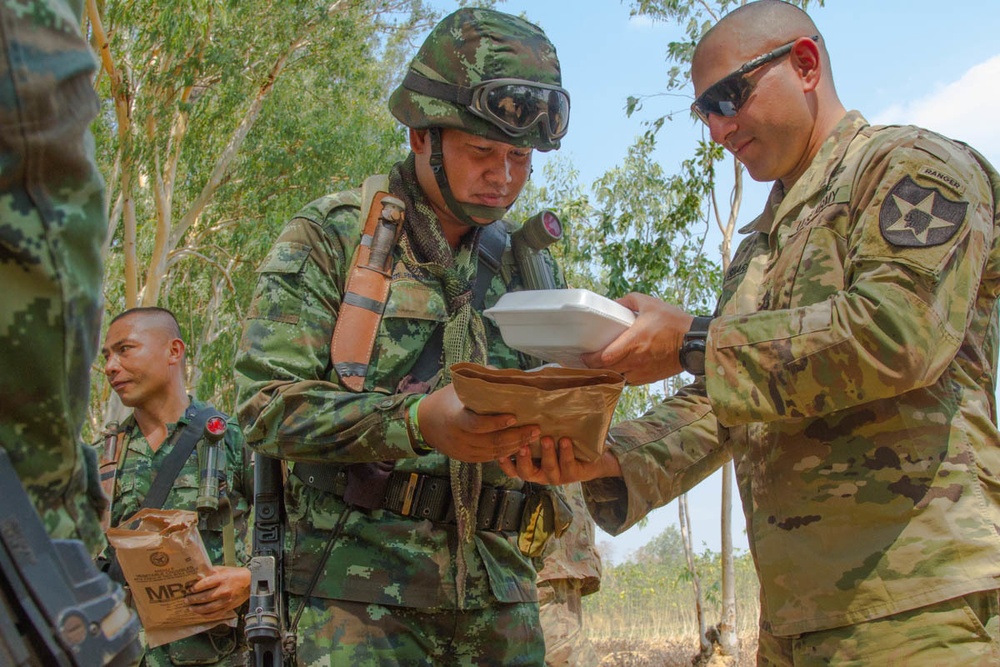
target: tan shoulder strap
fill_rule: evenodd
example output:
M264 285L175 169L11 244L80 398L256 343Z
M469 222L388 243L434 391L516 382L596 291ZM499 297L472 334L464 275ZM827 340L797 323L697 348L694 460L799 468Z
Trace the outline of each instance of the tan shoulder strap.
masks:
M113 434L109 434L106 438L114 437L114 451L110 452L108 447L104 448L102 459L99 468L99 474L101 487L108 500L108 504L101 516L102 529L106 532L110 525L111 510L113 506L117 472L125 449L124 445L125 431L121 430Z
M353 256L345 286L344 294L331 341L331 360L335 371L345 386L356 392L362 392L375 339L388 294L392 275L393 251L401 230L405 211L403 202L387 193L388 181L386 176L368 178L362 187L362 215L366 213L361 242Z

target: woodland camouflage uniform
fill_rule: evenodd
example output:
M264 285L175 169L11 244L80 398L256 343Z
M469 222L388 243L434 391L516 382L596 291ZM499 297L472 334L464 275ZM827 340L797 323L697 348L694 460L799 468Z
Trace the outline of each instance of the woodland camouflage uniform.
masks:
M131 414L118 429L125 434L122 444L124 448L116 474L114 497L111 510L111 525L116 527L139 510L161 466L174 449L174 435L178 428L188 423L193 415L208 405L194 398L189 408L177 423L167 425L167 435L161 447L154 452ZM232 513L234 534L235 562L230 566L245 566L249 561L249 504L252 500L252 472L249 454L244 446L244 437L235 418L229 417L219 467L225 472L225 482L219 482L220 494L224 496ZM143 664L149 667L171 667L171 655L181 664L218 665L242 665L245 655L242 628L219 628L166 645L146 650ZM197 452L201 452L206 442L202 439L181 469L163 504L164 509L197 511L201 469ZM228 516L225 500L219 509L208 514L206 528L198 530L213 565L225 565L223 535ZM243 608L236 610L240 616L244 613ZM218 653L218 660L209 658Z
M626 484L601 480L584 484L595 518L604 529L619 534L647 512L693 487L732 455L743 502L749 540L761 583L762 653L766 636L785 638L867 622L983 590L995 600L1000 574L1000 436L996 427L997 295L1000 290L1000 237L996 230L1000 176L980 155L963 145L915 127L872 127L856 112L849 112L822 146L810 166L787 193L777 181L763 214L750 224L728 272L708 339L705 382L690 385L644 417L611 430ZM961 658L961 647L950 647L950 662Z
M543 648L539 630L534 566L518 549L516 531L475 530L468 541L461 539L454 522L434 522L381 509L351 509L343 499L348 469L371 462L391 462L395 473L429 475L446 489L453 461L436 451L414 451L404 419L411 404L448 381L444 370L428 380L412 377L413 366L437 329L447 331L477 275L477 248L484 229L468 233L457 250L445 247L456 268L443 271L417 249L420 234L441 227L415 177L413 153L389 172L389 191L405 202L406 218L400 240L394 249L391 283L361 393L349 391L331 365L331 338L343 301L349 264L361 240L360 190L332 194L306 205L286 226L261 267L236 363L240 418L250 446L258 452L290 461L285 493L288 526L285 569L291 616L307 606L297 627L299 664L467 664L469 660L486 660L480 664L541 665ZM559 71L554 49L538 28L522 20L492 10L464 9L441 20L410 65L424 74L467 86L498 76L524 78L559 85ZM400 87L389 102L393 114L409 127L451 127L511 144L546 149L558 147L558 141L545 141L538 132L515 138L463 110ZM474 304L472 322L481 321L485 345L483 362L502 368L526 368L533 363L506 345L494 323L480 315L506 292L522 288L521 277L508 264L490 277L483 305ZM481 464L482 488L525 490L523 481L506 476L495 463ZM378 622L387 636L375 638L363 626ZM324 474L302 473L306 464L326 464ZM327 491L303 480L322 477L334 487ZM343 524L327 558L323 555L339 522ZM553 278L562 286L561 274L549 257ZM311 592L308 584L319 567L321 574ZM490 46L492 40L504 42L503 51Z

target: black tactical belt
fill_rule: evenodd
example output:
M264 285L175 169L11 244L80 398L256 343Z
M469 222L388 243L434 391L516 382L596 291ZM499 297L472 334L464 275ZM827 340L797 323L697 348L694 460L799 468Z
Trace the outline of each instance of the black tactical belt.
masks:
M384 493L380 500L363 509L381 509L416 519L425 519L438 523L456 523L450 484L448 478L394 470L388 473ZM527 495L520 491L484 485L479 498L476 526L477 530L493 532L510 532L519 530ZM348 485L348 470L323 464L295 463L292 473L305 485L343 498Z

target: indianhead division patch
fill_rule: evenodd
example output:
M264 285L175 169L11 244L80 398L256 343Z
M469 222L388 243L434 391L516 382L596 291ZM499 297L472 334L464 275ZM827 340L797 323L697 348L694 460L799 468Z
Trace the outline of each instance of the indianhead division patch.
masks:
M928 247L943 244L953 237L965 220L969 202L952 201L941 194L937 189L919 186L908 174L892 188L882 203L879 215L880 230L886 241L896 246L907 247Z

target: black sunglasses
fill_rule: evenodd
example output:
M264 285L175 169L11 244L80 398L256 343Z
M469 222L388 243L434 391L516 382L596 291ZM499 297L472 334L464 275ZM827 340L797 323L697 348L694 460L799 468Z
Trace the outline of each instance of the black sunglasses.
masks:
M736 70L713 84L700 95L691 106L692 111L707 125L710 113L728 117L735 116L748 99L756 84L746 77L749 73L789 53L798 39L796 39L769 52L756 57L745 63ZM816 42L820 39L819 34L808 38Z

